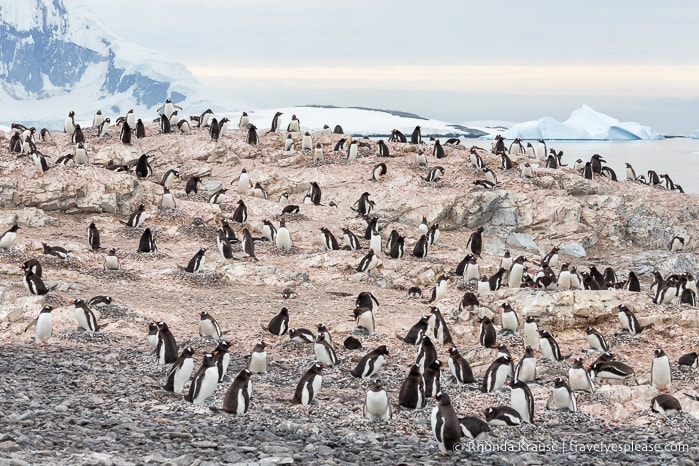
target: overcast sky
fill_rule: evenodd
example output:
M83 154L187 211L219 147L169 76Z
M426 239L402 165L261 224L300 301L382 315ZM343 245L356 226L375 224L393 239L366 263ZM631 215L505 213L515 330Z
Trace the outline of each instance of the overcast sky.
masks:
M521 121L548 116L563 120L582 103L625 121L637 121L664 132L687 132L699 128L699 60L698 43L699 2L688 0L666 2L617 0L570 2L536 0L479 2L453 1L325 1L220 0L213 2L193 2L189 0L92 0L89 5L113 32L135 43L157 50L187 65L202 82L214 88L232 92L240 101L258 108L311 104L354 105L401 110L455 122L490 119Z

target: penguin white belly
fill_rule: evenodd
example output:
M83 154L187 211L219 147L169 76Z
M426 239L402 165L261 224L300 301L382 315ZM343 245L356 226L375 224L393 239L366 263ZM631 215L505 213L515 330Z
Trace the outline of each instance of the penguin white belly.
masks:
M469 264L466 269L466 273L464 275L464 282L466 282L472 280L477 280L480 278L478 265L471 265Z
M218 370L216 366L207 368L202 378L201 383L198 394L194 397L193 402L195 404L203 404L205 400L211 396L214 392L216 388L218 381Z
M330 354L328 349L324 345L316 343L314 346L314 352L317 360L324 364L331 366L334 365Z
M312 144L312 140L311 136L305 136L302 138L302 142L301 146L302 150L311 150L313 149Z
M149 344L155 348L157 347L158 339L158 338L157 334L150 334L147 336L147 340Z
M181 393L184 387L189 380L193 369L193 358L185 358L181 368L177 371L174 377L173 389L174 393L178 394Z
M571 369L569 372L569 384L572 391L583 391L590 392L592 388L589 382L588 376L583 369Z
M575 412L576 408L574 400L571 394L563 387L559 388L555 388L552 393L551 397L550 404L553 409L566 409Z
M516 379L523 382L527 382L534 381L536 377L535 371L536 369L536 361L533 357L531 358L526 358L520 363L519 368L516 375Z
M570 272L566 271L562 271L559 275L557 284L558 288L562 289L563 290L569 290L571 287L571 277Z
M220 379L218 380L223 380L223 379L226 375L230 360L230 354L227 352L225 352L222 357L221 360L221 364L222 370L220 374ZM219 377L218 370L217 372L217 377Z
M598 338L593 334L591 334L586 337L588 345L591 349L593 349L597 351L605 351L605 350L601 345Z
M370 311L366 311L359 316L357 320L357 326L361 326L369 332L369 335L372 335L374 332L374 322L373 315Z
M254 373L267 373L267 357L266 352L253 352L251 356L249 365L248 369Z
M310 399L307 404L313 401L314 398L316 397L320 390L322 385L322 376L318 375L315 376L312 382L313 394L313 399Z
M523 272L523 266L520 264L514 264L509 274L508 279L508 287L513 288L519 288L521 284Z
M370 249L372 249L377 253L382 250L382 239L380 235L376 234L377 235L373 234L371 235L370 244Z
M204 337L208 336L218 340L220 337L216 327L211 320L207 319L200 321L200 336Z
M239 415L245 414L246 410L246 405L245 394L243 390L239 390L238 393L237 397L236 414Z
M540 339L540 349L542 353L544 358L552 361L556 361L557 359L555 355L554 350L549 340L545 338Z
M666 355L662 357L653 359L651 374L651 385L661 391L669 390L671 387L671 374L669 361Z
M503 329L512 331L513 333L517 333L518 329L518 324L516 316L514 312L507 312L502 314L502 327Z
M249 176L243 176L241 175L238 182L238 192L242 194L246 194L247 193L250 186Z
M536 326L532 324L525 324L524 329L524 343L525 347L530 345L534 351L539 350L540 342L540 337L536 329Z
M38 318L36 324L35 335L35 339L36 343L45 343L49 340L52 335L52 318L50 313L41 313Z
M492 391L496 391L501 390L505 387L505 383L509 374L510 366L508 365L501 365L496 371L495 376L494 374L495 379Z
M292 243L289 232L286 228L279 228L277 232L276 239L276 247L285 251L290 251L292 247Z
M76 308L75 312L75 316L79 327L82 328L87 331L91 331L89 324L88 319L83 309L81 308Z
M529 414L529 404L525 394L524 390L521 389L511 390L511 407L519 413L522 418L522 420L531 423L531 420Z
M5 233L0 240L0 249L7 249L11 247L14 243L16 239L16 233L11 231Z
M75 153L73 160L75 164L87 164L88 162L87 155L85 151L80 149L77 149Z
M388 399L385 391L382 390L377 392L373 391L367 392L365 407L365 418L370 419L377 417L383 420L387 420L389 417L389 409Z
M176 207L174 197L170 194L164 194L162 199L161 206L164 210L174 210Z

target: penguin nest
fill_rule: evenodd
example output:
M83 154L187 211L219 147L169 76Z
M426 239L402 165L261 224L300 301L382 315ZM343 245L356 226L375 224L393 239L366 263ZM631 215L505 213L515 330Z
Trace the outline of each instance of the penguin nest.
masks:
M54 307L60 307L67 306L71 302L55 292L50 292L43 296L44 303L50 305Z
M204 240L211 241L215 240L216 236L217 227L205 225L201 226L191 225L183 225L177 228L178 233L184 234L190 236L200 239Z
M49 255L43 255L40 261L43 267L48 266L54 268L58 268L72 270L74 271L81 270L84 266L83 262L77 258L72 256L68 255L66 259L62 259L55 256Z
M122 256L124 261L149 262L153 262L162 260L170 258L171 256L167 254L158 252L156 253L150 253L136 252L134 253L127 253Z
M199 192L200 193L187 195L186 193L175 193L175 196L177 199L181 199L189 201L201 202L208 203L208 201L210 194Z
M185 213L178 209L166 209L158 208L156 218L167 221L168 220L178 220L190 217Z
M85 343L102 343L106 344L121 341L124 337L107 332L97 331L99 332L91 333L81 329L62 333L57 338L64 340L68 340Z
M7 249L0 249L0 257L6 262L22 262L26 261L29 257L29 255L23 251L15 247Z
M279 220L283 218L286 220L290 219L295 222L298 221L306 221L310 219L302 213L290 214L286 213L284 214L276 214L270 217L273 219L278 221Z
M144 227L134 227L124 226L118 234L122 237L128 239L140 239L145 229Z
M183 271L178 271L174 272L174 277L179 280L181 280L193 286L203 287L208 286L216 286L225 285L227 281L222 273L206 270L195 273L191 273Z
M96 278L110 280L121 280L136 281L140 279L140 277L134 273L123 270L107 270L99 269L95 268L88 271L87 274Z
M134 315L133 311L128 308L117 305L111 304L104 306L96 306L94 309L98 311L101 318L108 318L112 320L116 320L119 319L124 320L131 319Z

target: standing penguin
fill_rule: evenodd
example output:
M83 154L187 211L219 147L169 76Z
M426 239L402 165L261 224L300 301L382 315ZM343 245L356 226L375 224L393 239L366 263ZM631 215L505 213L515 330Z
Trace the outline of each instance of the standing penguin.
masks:
M17 230L21 228L16 224L15 224L0 236L0 249L7 249L11 248L14 244L16 240L17 236Z
M223 228L219 228L217 231L217 247L221 255L224 260L230 259L234 259L232 248L227 235Z
M522 282L522 278L524 273L524 263L528 259L524 256L519 256L511 262L512 264L509 270L508 279L508 288L519 288Z
M144 124L140 118L139 118L136 123L135 125L136 129L136 135L137 139L141 139L146 137L145 125ZM129 138L130 140L130 135Z
M431 316L427 315L422 317L417 323L413 325L406 336L407 337L401 338L404 342L412 345L416 345L422 342L422 337L428 333L429 321L430 317Z
M431 293L431 297L428 303L433 303L440 300L446 296L449 280L449 274L442 274L437 280L436 284L433 288Z
M274 116L273 117L271 125L270 132L275 132L279 129L280 125L280 116L284 114L281 112L276 112Z
M390 420L392 416L392 408L386 392L380 380L377 379L373 381L371 386L366 395L366 399L363 408L363 417L370 420Z
M434 338L440 345L453 344L453 341L446 322L439 308L434 306L430 308L431 315L430 320L430 324Z
M342 227L343 234L343 238L346 245L342 249L354 251L362 248L361 247L358 237L347 227Z
M267 373L267 357L266 348L268 344L261 340L254 347L249 360L247 368L252 373Z
M331 250L338 250L339 246L337 241L333 234L325 227L321 227L321 233L322 233L321 237L326 250L330 251Z
M124 120L120 133L120 140L123 144L128 145L132 144L131 143L132 130L128 123Z
M365 379L369 378L378 373L385 362L385 358L389 358L390 354L386 345L381 345L363 357L358 363L356 367L351 370L351 374L353 377Z
M669 246L669 250L672 252L682 251L684 248L685 243L685 239L683 237L675 236L674 236L671 241L670 245Z
M575 413L577 410L576 400L574 395L570 388L561 377L556 377L554 380L554 388L547 402L547 409L552 410L564 410L566 409Z
M423 258L427 257L429 248L429 241L426 235L422 235L417 242L413 248L412 255L419 258Z
M277 231L276 227L272 224L273 223L266 218L263 223L262 228L263 237L268 241L276 243L276 239Z
M321 205L321 200L322 192L320 187L318 183L314 181L312 181L309 193L310 198L313 205Z
M530 315L525 317L525 322L523 328L524 346L531 346L533 350L539 350L540 344L540 336L537 323L532 316Z
M511 383L510 401L511 407L519 413L523 421L534 425L534 398L528 386L525 382L516 380Z
M35 321L36 325L35 332L35 341L37 345L47 345L52 335L53 329L51 312L54 308L49 305L45 305L42 309L39 315ZM31 324L25 328L25 332L30 328Z
M58 285L54 285L50 288L47 288L42 279L31 270L31 268L24 271L23 283L29 292L33 295L44 295L55 288Z
M482 234L485 229L481 226L475 231L471 235L467 243L466 247L470 247L472 253L477 257L481 258L482 247L483 245L482 238Z
M596 351L604 352L608 351L608 346L606 341L604 337L597 330L590 326L586 327L586 339L589 347Z
M302 377L297 385L294 395L292 399L292 404L300 404L305 406L312 403L322 387L322 370L324 366L322 363L316 361Z
M276 238L276 248L288 252L292 250L292 241L290 237L290 234L285 224L285 220L282 218L280 221L280 226L277 231Z
M203 404L207 398L213 395L217 385L218 379L218 369L214 361L214 353L206 353L201 366L197 372L190 386L189 392L184 399L195 404Z
M92 222L89 226L87 231L88 235L88 242L90 249L94 251L100 249L101 247L100 234L94 222Z
M248 128L248 131L246 137L246 143L253 146L257 146L259 142L259 140L257 132L257 128L254 124L250 124Z
M441 372L442 364L440 360L436 360L426 367L423 374L425 397L430 398L436 396L441 390Z
M520 324L518 316L516 312L509 303L506 302L501 305L502 309L501 319L502 327L502 331L506 331L516 335L518 332Z
M147 342L156 350L159 340L158 335L159 331L158 326L156 322L148 322L149 330L147 336Z
M368 192L364 192L360 197L354 204L354 206L357 206L356 210L360 216L364 217L367 216L375 205L374 201L369 199L370 195Z
M355 270L360 273L366 272L368 273L374 268L375 268L378 263L378 259L373 250L371 248L366 256L364 256Z
M421 126L416 126L411 135L411 144L422 144L421 130Z
M190 377L193 370L193 356L196 352L190 347L184 348L175 362L168 371L167 380L163 388L167 391L172 392L176 394L180 394Z
M245 414L249 410L252 393L252 384L250 379L253 374L249 369L243 369L238 374L224 396L222 410L229 413L239 415Z
M214 363L217 369L217 382L220 383L225 380L226 375L230 361L230 355L228 351L231 345L229 341L221 339L213 353L214 355Z
M196 273L202 270L205 262L205 256L206 248L201 248L190 260L188 264L184 270L190 273Z
M314 352L316 359L322 363L327 366L333 367L338 364L338 359L334 350L330 343L327 340L324 334L319 334L316 339L314 346Z
M671 386L671 378L672 378L670 362L668 357L662 349L658 348L654 350L654 357L651 368L651 386L661 391L666 392L670 390Z
M536 380L536 358L531 346L526 346L524 354L515 368L513 379L525 382L532 382Z
M582 358L579 357L575 359L573 366L569 369L568 373L569 385L572 391L582 391L590 393L594 393L594 385L588 371L584 367Z
M98 332L101 326L98 324L94 313L82 299L76 299L70 303L75 305L75 316L79 327L90 333Z
M444 393L440 393L435 396L438 403L433 409L431 415L431 426L433 434L439 445L440 452L445 455L449 452L454 451L454 448L461 438L462 434L461 425L448 395Z
M494 326L491 320L488 316L483 316L480 320L480 324L479 341L484 348L494 348L496 345L496 331Z
M500 356L490 365L486 371L481 388L482 393L490 393L504 389L505 383L510 372L510 366L512 362L512 358L505 356Z
M547 330L543 329L538 331L540 336L539 345L540 349L543 354L543 358L552 361L561 361L566 358L561 354L560 349L556 341L552 335L547 331Z
M263 325L263 329L268 331L274 335L281 336L285 334L289 327L289 312L287 308L283 307L278 314L271 319L269 323L265 328Z
M390 151L388 147L384 142L383 140L379 140L378 143L378 148L379 152L378 153L378 157L390 157Z
M399 394L399 406L409 409L421 409L425 407L427 402L425 395L425 390L424 381L419 366L415 364L411 366L409 374L401 386Z
M68 116L64 122L64 132L68 134L71 138L75 130L75 124L76 126L74 119L75 113L74 111L70 111L68 115Z
M133 213L132 212L126 222L120 220L121 223L130 227L137 228L141 226L146 217L145 206L142 202Z
M360 332L367 336L373 335L375 331L375 321L374 316L372 310L366 307L358 307L354 309L353 313L357 325L357 329L362 331Z
M155 237L150 228L146 228L140 238L138 247L137 252L150 253L157 253L157 246Z
M239 128L242 129L246 127L249 123L249 117L248 113L244 111L241 116L239 120Z
M251 258L256 261L258 260L255 255L254 248L254 243L251 235L248 229L244 227L242 234L242 238L241 243L243 251Z
M461 384L473 383L475 380L473 376L472 370L467 360L461 355L456 347L452 347L449 351L449 355L448 364L453 375L458 383Z
M163 186L163 192L161 200L161 208L164 210L172 210L176 209L176 204L174 195L170 191L166 186Z
M156 353L158 356L158 361L159 365L163 365L172 363L176 361L178 356L177 351L177 345L174 336L170 331L166 323L161 321L157 323L158 331L158 340L156 348Z
M137 161L135 170L136 176L140 179L147 179L153 175L153 170L148 160L149 156L146 154L142 154Z
M621 304L617 307L618 311L618 318L622 325L624 331L628 333L633 336L642 332L644 328L639 322L634 314L628 307L623 304Z

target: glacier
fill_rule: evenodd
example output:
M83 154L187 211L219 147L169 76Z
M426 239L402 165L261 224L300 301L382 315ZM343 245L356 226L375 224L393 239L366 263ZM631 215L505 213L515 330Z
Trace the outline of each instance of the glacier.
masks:
M560 122L551 117L545 117L538 120L515 124L501 135L507 139L512 139L516 138L534 140L542 139L547 140L653 140L664 139L664 136L648 127L635 122L621 122L617 119L597 111L586 105L582 105L579 109L574 110L566 121Z
M70 110L75 110L77 119L91 119L98 108L108 115L120 115L133 108L138 115L148 113L157 116L153 110L168 98L197 114L207 107L214 108L216 100L184 65L172 61L164 54L130 43L113 34L82 0L0 0L0 122L20 121L30 123L37 121L37 115L52 115L45 122L61 123Z

